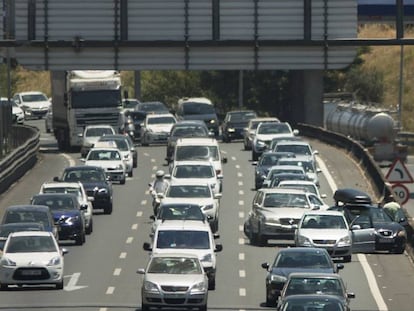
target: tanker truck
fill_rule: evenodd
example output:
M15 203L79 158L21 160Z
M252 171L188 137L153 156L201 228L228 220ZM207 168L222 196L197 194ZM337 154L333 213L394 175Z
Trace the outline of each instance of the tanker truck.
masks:
M345 103L338 103L335 109L333 109L326 115L325 126L328 130L342 134L360 142L372 155L375 161L389 161L393 162L397 157L405 162L407 159L408 147L399 143L397 140L398 129L394 120L387 110L379 108L371 107L353 102L347 102Z
M63 151L67 151L80 148L82 143L82 135L84 128L88 125L102 124L111 125L117 129L118 120L122 105L122 94L120 73L118 71L104 70L78 71L74 71L55 71L51 72L53 126L53 132L57 140L58 148Z

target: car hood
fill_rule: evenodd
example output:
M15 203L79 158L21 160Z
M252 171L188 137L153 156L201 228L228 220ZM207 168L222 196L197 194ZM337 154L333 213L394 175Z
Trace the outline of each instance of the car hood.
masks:
M48 264L50 260L57 256L60 256L60 254L56 252L32 252L28 253L7 253L6 257L15 262L16 262L17 266L21 265L32 266L34 267L39 266L43 266Z
M184 121L185 120L201 120L206 121L213 120L217 120L217 116L214 114L187 114L183 116Z
M256 140L260 140L269 141L273 139L274 138L281 137L285 137L290 135L288 133L272 134L258 134L256 131L255 138Z
M376 223L375 222L374 227L377 231L384 230L391 230L394 232L398 232L396 231L402 230L405 228L399 224L395 222L391 222L389 223Z
M87 161L86 160L85 165L97 166L101 167L105 169L119 169L117 168L120 164L123 165L123 162L121 161L113 162L115 161L104 161L100 160L96 161L91 160L93 161Z
M48 101L39 101L35 102L22 102L21 105L25 107L34 108L43 109L41 108L48 109L50 105L50 102Z
M298 229L298 234L303 235L307 237L309 237L315 240L315 239L322 240L333 239L337 240L349 234L349 230L345 229L328 229L318 228L316 229Z
M287 207L285 208L263 208L262 207L261 212L265 217L269 219L280 218L287 218L300 219L304 213L305 212L309 210L310 209L300 208L291 207Z
M152 251L155 254L161 254L174 252L175 253L181 253L186 254L190 253L196 255L200 260L204 268L209 267L215 267L216 265L216 256L214 252L213 253L211 249L199 249L179 248L157 248ZM209 255L212 255L212 260L207 262L202 259Z
M186 286L190 287L195 284L201 282L205 280L203 274L180 274L153 273L149 274L146 274L145 279L148 281L165 286Z
M277 268L279 267L275 268L273 268L270 272L271 275L278 275L287 277L292 273L296 273L296 272L300 273L304 272L321 273L334 273L334 270L331 268L317 268L311 267L309 268L295 267Z
M95 189L97 186L99 189L104 188L108 188L108 186L106 182L102 181L103 182L97 181L90 182L86 181L81 181L85 189L85 191L91 191Z
M215 203L214 202L214 199L210 198L174 198L168 197L168 203L183 203L184 200L186 202L184 203L192 204L196 204L202 207L202 206Z
M247 121L242 121L240 122L229 122L227 123L227 127L241 128L245 128L247 126L248 122L249 121L245 122Z
M147 129L152 131L155 132L163 132L170 133L171 129L173 125L173 124L156 124L152 125L147 125Z
M55 222L61 221L63 222L67 219L71 217L81 216L80 215L80 211L74 210L54 210L52 211L53 217Z

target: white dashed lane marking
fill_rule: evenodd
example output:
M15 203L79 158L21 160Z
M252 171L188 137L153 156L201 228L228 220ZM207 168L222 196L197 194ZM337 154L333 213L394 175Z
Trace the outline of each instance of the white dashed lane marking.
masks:
M126 241L126 244L131 244L134 238L132 237L128 237Z
M245 270L239 270L239 277L241 278L245 278L246 277L246 273Z
M244 200L239 200L238 203L238 205L243 206L244 204Z
M142 217L143 213L142 211L138 211L136 214L136 217Z
M122 269L120 268L116 268L113 273L114 276L119 276L121 273Z
M240 261L244 261L245 259L245 254L244 253L240 253L238 254L238 258Z
M131 230L137 230L138 228L138 224L134 224L131 226Z
M122 254L121 252L119 258L121 259L125 259L127 255L127 253L126 252L122 252Z
M244 288L239 288L239 296L246 296L246 289Z
M108 295L110 295L114 293L115 287L108 287L106 293Z
M238 214L239 218L244 218L245 214L243 211L240 211Z

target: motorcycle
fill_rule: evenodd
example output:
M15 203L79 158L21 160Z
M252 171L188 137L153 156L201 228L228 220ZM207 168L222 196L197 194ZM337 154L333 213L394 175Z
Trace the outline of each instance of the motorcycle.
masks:
M152 201L153 213L155 217L158 213L158 211L160 204L162 196L163 198L163 193L157 193L153 187L153 184L149 183L149 192L153 199Z

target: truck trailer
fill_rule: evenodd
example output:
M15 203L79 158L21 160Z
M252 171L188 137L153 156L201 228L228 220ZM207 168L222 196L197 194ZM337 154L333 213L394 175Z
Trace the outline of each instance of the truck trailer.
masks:
M53 71L51 74L52 96L53 128L53 132L57 140L59 149L63 151L67 151L80 148L82 143L82 134L84 129L87 125L106 124L117 128L119 114L122 108L122 90L121 77L119 71L109 70L102 70L80 71Z

